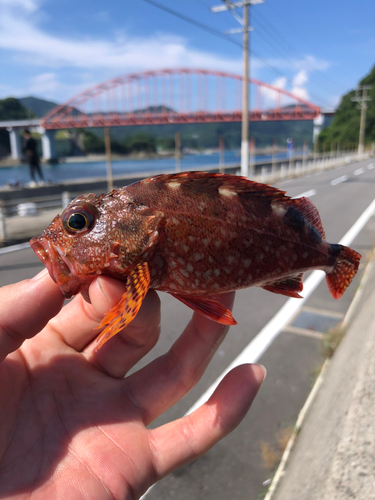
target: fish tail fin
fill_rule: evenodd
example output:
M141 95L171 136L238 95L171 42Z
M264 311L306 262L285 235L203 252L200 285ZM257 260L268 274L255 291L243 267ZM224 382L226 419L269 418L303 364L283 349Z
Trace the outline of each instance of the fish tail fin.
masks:
M330 292L334 299L339 299L341 297L351 282L357 271L361 257L359 253L347 247L340 245L330 245L334 247L334 251L338 251L336 261L331 271L326 276L326 281Z

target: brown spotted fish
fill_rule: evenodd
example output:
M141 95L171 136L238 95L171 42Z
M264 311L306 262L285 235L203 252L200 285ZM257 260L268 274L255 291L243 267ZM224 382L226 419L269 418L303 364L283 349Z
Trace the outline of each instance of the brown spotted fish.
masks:
M361 255L345 246L327 243L318 211L308 198L292 199L278 189L233 175L186 172L155 176L100 196L92 194L80 196L70 203L61 215L57 216L41 235L32 239L30 244L64 294L68 298L80 292L87 298L90 283L100 274L124 280L127 288L120 302L106 315L101 324L104 328L99 337L99 347L131 322L136 315L149 288L170 293L189 307L222 324L236 324L230 311L216 301L211 299L212 295L254 286L291 297L298 297L303 288L302 280L304 272L316 269L325 271L329 291L335 299L340 298L356 273Z

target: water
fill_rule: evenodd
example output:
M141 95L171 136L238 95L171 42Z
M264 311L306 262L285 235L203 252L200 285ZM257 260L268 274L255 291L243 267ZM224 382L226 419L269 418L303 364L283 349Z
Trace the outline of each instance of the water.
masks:
M55 183L69 180L91 178L104 178L106 175L106 161L94 161L90 162L61 163L54 165L42 165L45 180ZM112 165L113 175L117 176L135 173L148 172L173 172L175 169L175 158L159 158L157 159L131 159L113 160ZM13 185L17 184L20 185L27 184L30 180L29 169L27 165L20 164L19 166L7 167L0 168L0 187L9 184ZM218 166L219 162L219 152L208 154L202 154L186 155L181 158L181 170L193 170L200 167L211 166ZM237 151L225 151L224 158L225 164L240 164L240 157ZM255 156L255 161L260 160L270 160L271 156L263 156ZM280 159L286 158L286 153L281 153L275 156Z

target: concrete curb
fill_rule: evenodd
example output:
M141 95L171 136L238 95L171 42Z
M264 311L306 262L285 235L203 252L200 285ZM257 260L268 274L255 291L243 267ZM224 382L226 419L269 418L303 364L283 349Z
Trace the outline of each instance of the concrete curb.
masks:
M331 362L330 359L326 359L323 364L321 371L306 401L299 414L291 436L284 451L278 467L274 475L264 500L272 500L281 480L285 474L287 466L297 438L303 426L309 412L324 381L329 366ZM352 322L359 309L360 302L369 279L375 265L375 249L374 249L366 265L360 284L348 309L342 321L339 326L346 329Z

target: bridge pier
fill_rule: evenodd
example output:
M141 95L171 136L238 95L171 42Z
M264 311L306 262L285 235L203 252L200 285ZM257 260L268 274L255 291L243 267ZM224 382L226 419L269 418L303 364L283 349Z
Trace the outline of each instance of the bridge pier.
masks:
M55 136L55 131L53 130L48 130L42 129L42 156L44 160L51 160L56 159L56 150L55 139L54 134Z
M22 155L21 140L21 138L19 134L19 130L15 128L10 127L6 130L8 130L10 136L11 158L15 160L17 160L21 159Z
M315 145L316 140L323 127L325 119L323 114L320 114L320 115L313 119L313 142Z

